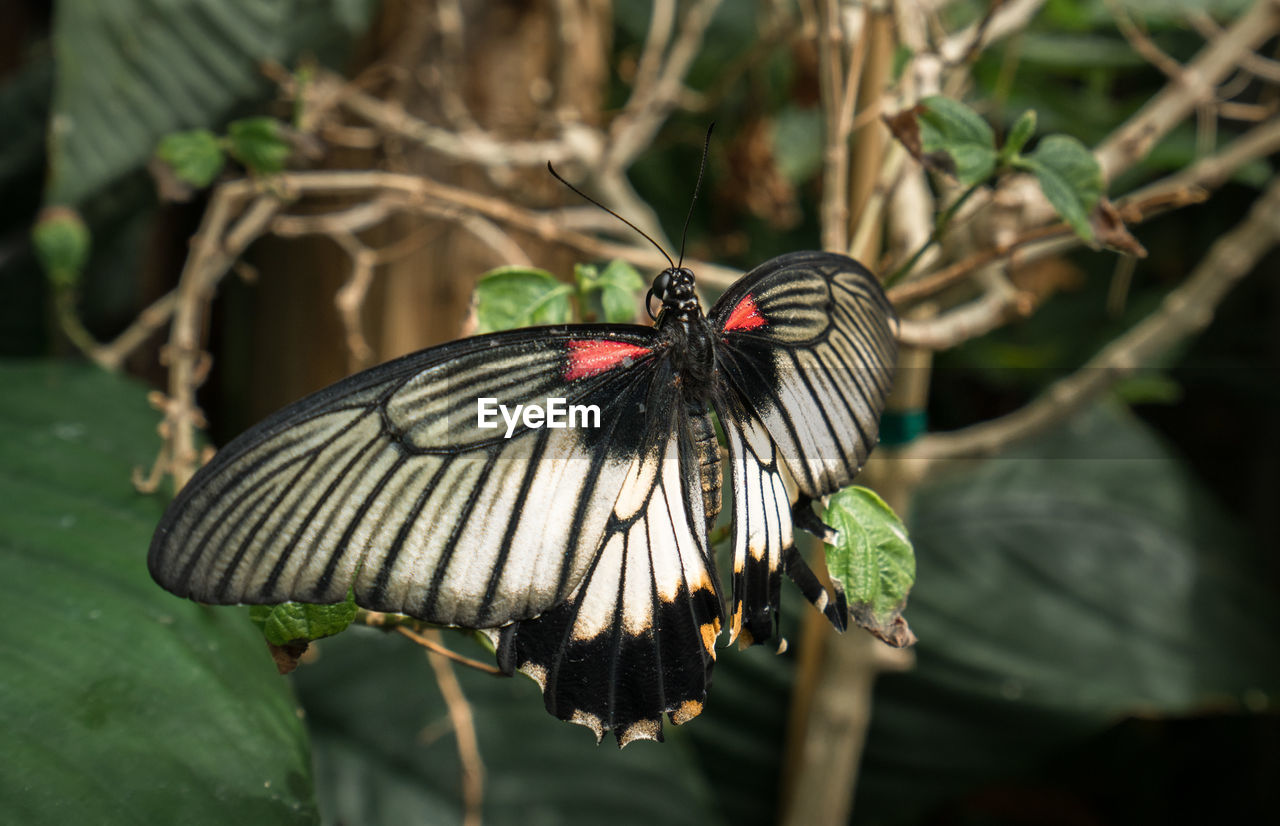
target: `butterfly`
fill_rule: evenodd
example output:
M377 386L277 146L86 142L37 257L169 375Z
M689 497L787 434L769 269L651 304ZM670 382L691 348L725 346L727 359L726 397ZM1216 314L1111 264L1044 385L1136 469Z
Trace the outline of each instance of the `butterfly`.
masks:
M549 713L619 740L662 739L662 716L683 724L703 711L723 624L741 644L761 643L776 635L782 573L840 630L848 619L842 591L828 592L795 548L794 527L827 533L811 504L852 482L874 445L894 366L896 318L877 279L856 260L828 252L794 252L768 261L740 278L703 314L691 269L674 263L653 280L649 297L662 303L654 325L588 324L526 328L468 338L414 353L351 376L276 413L230 442L179 491L155 532L147 560L154 580L174 594L207 603L342 602L351 590L358 606L488 633L502 672L521 671L540 684ZM708 533L721 508L721 450L711 410L726 436L733 509L731 593L727 613Z

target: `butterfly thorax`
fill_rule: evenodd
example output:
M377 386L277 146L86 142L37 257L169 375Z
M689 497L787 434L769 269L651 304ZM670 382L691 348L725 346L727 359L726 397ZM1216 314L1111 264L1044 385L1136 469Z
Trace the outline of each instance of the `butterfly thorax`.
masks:
M652 294L663 301L663 310L658 321L658 330L667 343L674 375L678 383L698 460L700 483L707 527L711 527L721 508L721 451L713 423L708 412L715 364L713 327L703 313L694 290L694 275L688 268L671 268L660 273L653 283Z

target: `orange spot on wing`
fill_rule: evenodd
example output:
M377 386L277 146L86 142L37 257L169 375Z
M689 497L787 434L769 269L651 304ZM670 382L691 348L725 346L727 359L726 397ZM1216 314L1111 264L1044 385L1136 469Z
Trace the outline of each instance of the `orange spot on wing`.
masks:
M704 647L714 660L716 655L714 645L719 629L710 623L700 625L700 631Z
M681 725L699 715L703 709L703 703L693 700L685 700L678 709L670 713L670 717L673 724L677 725Z
M764 326L768 323L760 311L752 296L748 294L734 307L724 326L724 331L741 330L749 330Z
M564 372L565 381L570 381L593 375L621 366L629 366L631 362L653 352L648 348L613 340L575 340L567 342L568 360Z

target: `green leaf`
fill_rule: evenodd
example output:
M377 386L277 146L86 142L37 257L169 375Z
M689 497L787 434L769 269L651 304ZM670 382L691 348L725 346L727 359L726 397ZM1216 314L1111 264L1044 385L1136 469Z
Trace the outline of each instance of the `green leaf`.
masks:
M1082 239L1092 242L1094 234L1089 224L1089 215L1103 193L1103 180L1100 166L1089 151L1078 139L1065 135L1050 135L1041 140L1034 152L1022 159L1024 165L1034 173L1044 194L1060 216L1067 221Z
M307 740L288 683L278 676L260 636L241 611L215 610L168 594L152 582L146 570L147 547L164 505L160 497L137 494L129 480L132 469L150 463L158 447L155 411L148 405L144 386L94 368L62 362L0 362L0 500L0 693L0 794L8 821L27 824L254 823L310 823L316 820Z
M942 152L951 159L954 174L962 185L971 186L989 178L994 171L997 158L994 133L989 125L974 111L960 102L941 96L931 96L922 100L923 109L919 117L922 150L927 156Z
M91 239L89 230L77 211L66 207L49 207L42 211L32 231L32 240L36 255L49 280L56 286L62 288L74 287L79 281L81 272L89 256Z
M408 823L458 824L461 820L461 767L445 704L423 650L399 636L361 627L317 644L318 659L294 673L312 730L320 801L326 822L386 826ZM559 824L640 823L704 825L723 823L697 764L687 731L701 719L678 728L667 725L665 744L639 742L620 750L608 742L598 747L589 731L548 715L536 683L522 675L502 679L467 668L453 668L471 710L485 776L483 822L495 824L555 823ZM448 634L445 642L459 653L485 661L493 661L469 636Z
M157 157L168 165L179 180L201 189L212 183L224 166L225 158L219 138L206 128L172 133L161 139L156 151Z
M844 590L853 620L886 642L900 647L914 640L901 615L915 576L915 561L912 546L902 522L889 506L874 492L864 487L853 486L843 489L829 498L823 521L837 531L836 543L826 545L826 563L833 581Z
M609 323L623 323L635 321L637 312L637 295L647 284L631 264L618 260L613 260L594 278L591 288L599 290L603 314L603 320Z
M283 170L292 150L282 131L282 124L271 117L252 117L231 122L228 126L228 136L231 154L251 172L258 175L273 174Z
M1176 404L1184 398L1183 386L1165 372L1142 372L1118 382L1113 389L1114 395L1127 404Z
M572 288L560 282L550 273L541 269L521 267L503 267L492 270L481 278L476 286L478 333L485 333L540 324L560 324L570 321L572 309L570 298Z
M601 284L610 285L634 294L647 287L647 282L631 264L622 260L615 259L610 261L599 275L598 279Z
M626 323L635 321L637 314L637 306L634 292L611 285L604 285L599 292L603 310L603 321L610 323Z
M899 80L904 70L914 56L913 50L905 44L899 43L894 50L891 67L891 76L895 82Z
M259 67L265 59L287 64L301 51L340 59L343 41L362 32L376 5L368 0L114 0L62 0L55 9L51 46L56 66L48 145L49 173L45 203L78 203L145 165L162 136L180 129L219 126L233 109L263 97L267 85Z
M978 787L989 788L1076 749L1127 715L1213 714L1274 704L1280 693L1280 661L1274 655L1280 620L1273 589L1259 568L1265 561L1175 455L1149 428L1117 406L1105 405L1087 411L1042 437L1012 446L989 460L933 477L913 498L909 524L922 576L911 594L911 621L920 637L913 672L880 678L856 808L869 823L889 818L912 820L914 813Z
M1006 161L1018 155L1034 133L1036 125L1036 111L1030 109L1023 112L1010 130L1000 154L1001 159Z
M801 184L822 168L823 153L824 116L817 106L803 107L789 104L782 107L771 121L771 143L774 159L780 174L792 184Z
M267 641L278 647L299 640L312 641L340 633L348 628L354 620L358 611L354 598L354 592L349 589L345 602L330 604L318 604L291 602L268 606L260 605L250 607L250 619L259 627Z

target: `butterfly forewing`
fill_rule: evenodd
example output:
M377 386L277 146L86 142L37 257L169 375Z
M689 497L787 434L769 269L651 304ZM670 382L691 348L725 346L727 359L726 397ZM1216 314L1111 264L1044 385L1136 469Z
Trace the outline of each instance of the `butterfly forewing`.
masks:
M635 453L634 425L647 402L659 343L651 328L581 327L519 331L457 342L375 368L282 411L232 442L192 479L171 506L153 540L149 561L154 578L170 590L209 603L340 602L353 585L358 605L403 613L437 623L486 628L537 615L568 598L591 564ZM499 414L496 428L478 427L477 399L490 398L510 408L555 397L599 409L599 428L531 428L518 425L507 439L507 424Z
M716 356L725 391L733 394L764 423L803 494L816 499L850 484L877 440L879 418L891 385L896 355L895 316L875 277L853 259L832 253L804 252L781 256L753 270L727 290L708 315L720 338Z

